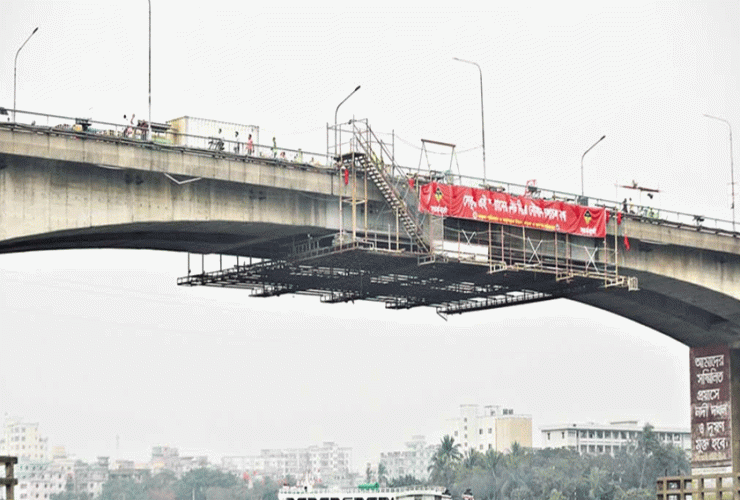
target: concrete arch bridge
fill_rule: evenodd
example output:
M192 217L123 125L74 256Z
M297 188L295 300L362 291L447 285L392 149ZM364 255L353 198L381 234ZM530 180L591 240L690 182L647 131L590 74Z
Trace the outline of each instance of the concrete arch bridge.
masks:
M108 131L93 133L66 128L9 123L0 125L0 253L67 248L143 248L240 257L236 266L184 276L178 284L246 288L257 296L303 293L319 295L322 301L382 300L388 308L431 306L444 315L564 297L630 318L691 346L721 344L736 347L740 339L740 242L732 227L718 227L707 221L657 219L626 215L619 225L612 216L605 238L587 238L490 223L431 216L418 211L418 185L445 176L441 173L406 171L394 163L392 152L363 120L339 126L325 160L310 163L181 146L144 141ZM622 242L625 233L631 243L628 251ZM525 187L505 186L513 193Z

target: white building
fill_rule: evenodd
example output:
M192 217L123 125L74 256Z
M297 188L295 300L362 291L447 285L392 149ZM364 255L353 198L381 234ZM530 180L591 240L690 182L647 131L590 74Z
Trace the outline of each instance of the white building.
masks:
M180 456L178 448L167 446L156 446L152 448L152 455L149 467L153 475L163 470L168 470L174 472L177 478L195 469L208 467L208 456Z
M20 461L15 467L15 474L18 480L18 483L15 490L15 497L20 500L48 500L52 494L61 493L65 491L69 478L73 473L73 464L64 462L56 463L45 461Z
M428 467L432 457L436 451L438 445L432 444L427 444L424 436L417 435L412 437L412 440L406 443L406 450L400 451L381 453L380 463L385 466L387 479L391 479L410 475L420 480L425 480L429 477Z
M42 436L39 432L39 423L23 422L20 418L6 417L2 433L0 437L0 455L14 456L18 457L19 463L25 461L45 461L49 459L48 448L48 438Z
M463 453L471 448L483 453L490 448L500 452L505 452L510 449L514 442L526 448L532 448L532 420L530 415L515 414L513 410L491 405L485 406L481 409L479 405L473 404L462 404L460 408L460 416L447 420L445 433L453 437L456 443L461 444L460 449Z
M637 420L612 422L607 424L588 423L582 424L575 423L541 426L542 448L568 448L583 454L602 454L607 453L613 456L621 449L629 446L637 440L642 433L644 425L640 425ZM661 442L665 444L671 444L687 451L691 451L691 435L690 430L682 428L672 428L654 427L653 431Z
M253 456L230 456L221 458L223 468L241 475L245 473L250 477L259 476L268 476L280 479L290 475L298 479L306 478L332 484L339 483L347 478L351 465L351 448L339 446L332 442L325 442L321 445L311 446L307 448L285 449L263 449L259 455Z

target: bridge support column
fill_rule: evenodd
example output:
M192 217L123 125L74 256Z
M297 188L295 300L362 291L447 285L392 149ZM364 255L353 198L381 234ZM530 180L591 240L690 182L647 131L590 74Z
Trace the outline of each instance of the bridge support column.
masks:
M18 459L14 456L0 456L0 463L5 464L5 476L0 479L0 485L4 485L5 489L5 500L14 500L14 486L18 484L18 480L14 477L14 464L17 464Z

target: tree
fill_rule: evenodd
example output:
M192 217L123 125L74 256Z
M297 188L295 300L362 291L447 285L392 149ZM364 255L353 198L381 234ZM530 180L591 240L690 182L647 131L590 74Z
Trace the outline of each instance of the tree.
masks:
M50 500L92 500L92 493L82 492L76 493L72 491L65 491L58 493L54 493L49 496Z
M484 500L497 500L501 471L504 464L504 454L496 450L489 448L483 457L483 468L490 479L492 484L490 489Z
M387 483L387 470L386 465L382 462L381 461L378 465L377 477L379 484L383 484Z
M206 490L210 487L230 488L236 486L238 482L237 478L232 474L205 468L198 468L190 471L184 475L175 484L173 489L176 496L177 500L206 500Z
M463 455L461 464L464 468L471 470L480 465L482 466L484 459L483 454L472 448Z
M98 500L149 500L143 484L138 482L133 479L127 478L111 477L103 486L102 491Z
M398 487L418 485L423 484L422 481L411 475L406 475L391 479L388 485L390 487Z
M459 450L459 444L454 442L454 438L448 435L445 435L437 449L436 453L432 456L429 468L432 483L438 483L449 488L453 484L455 468L462 456Z

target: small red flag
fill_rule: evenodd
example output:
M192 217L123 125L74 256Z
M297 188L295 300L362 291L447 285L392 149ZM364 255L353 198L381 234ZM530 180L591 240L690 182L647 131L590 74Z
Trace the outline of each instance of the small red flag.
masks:
M409 177L408 181L410 188L410 189L414 189L415 183L415 179L413 177Z
M618 212L617 215L617 224L620 225L621 225L622 217L623 216L622 212Z
M624 244L627 250L630 250L630 244L627 235L624 235Z
M349 177L349 171L346 167L344 170L344 181L345 185L348 185Z

